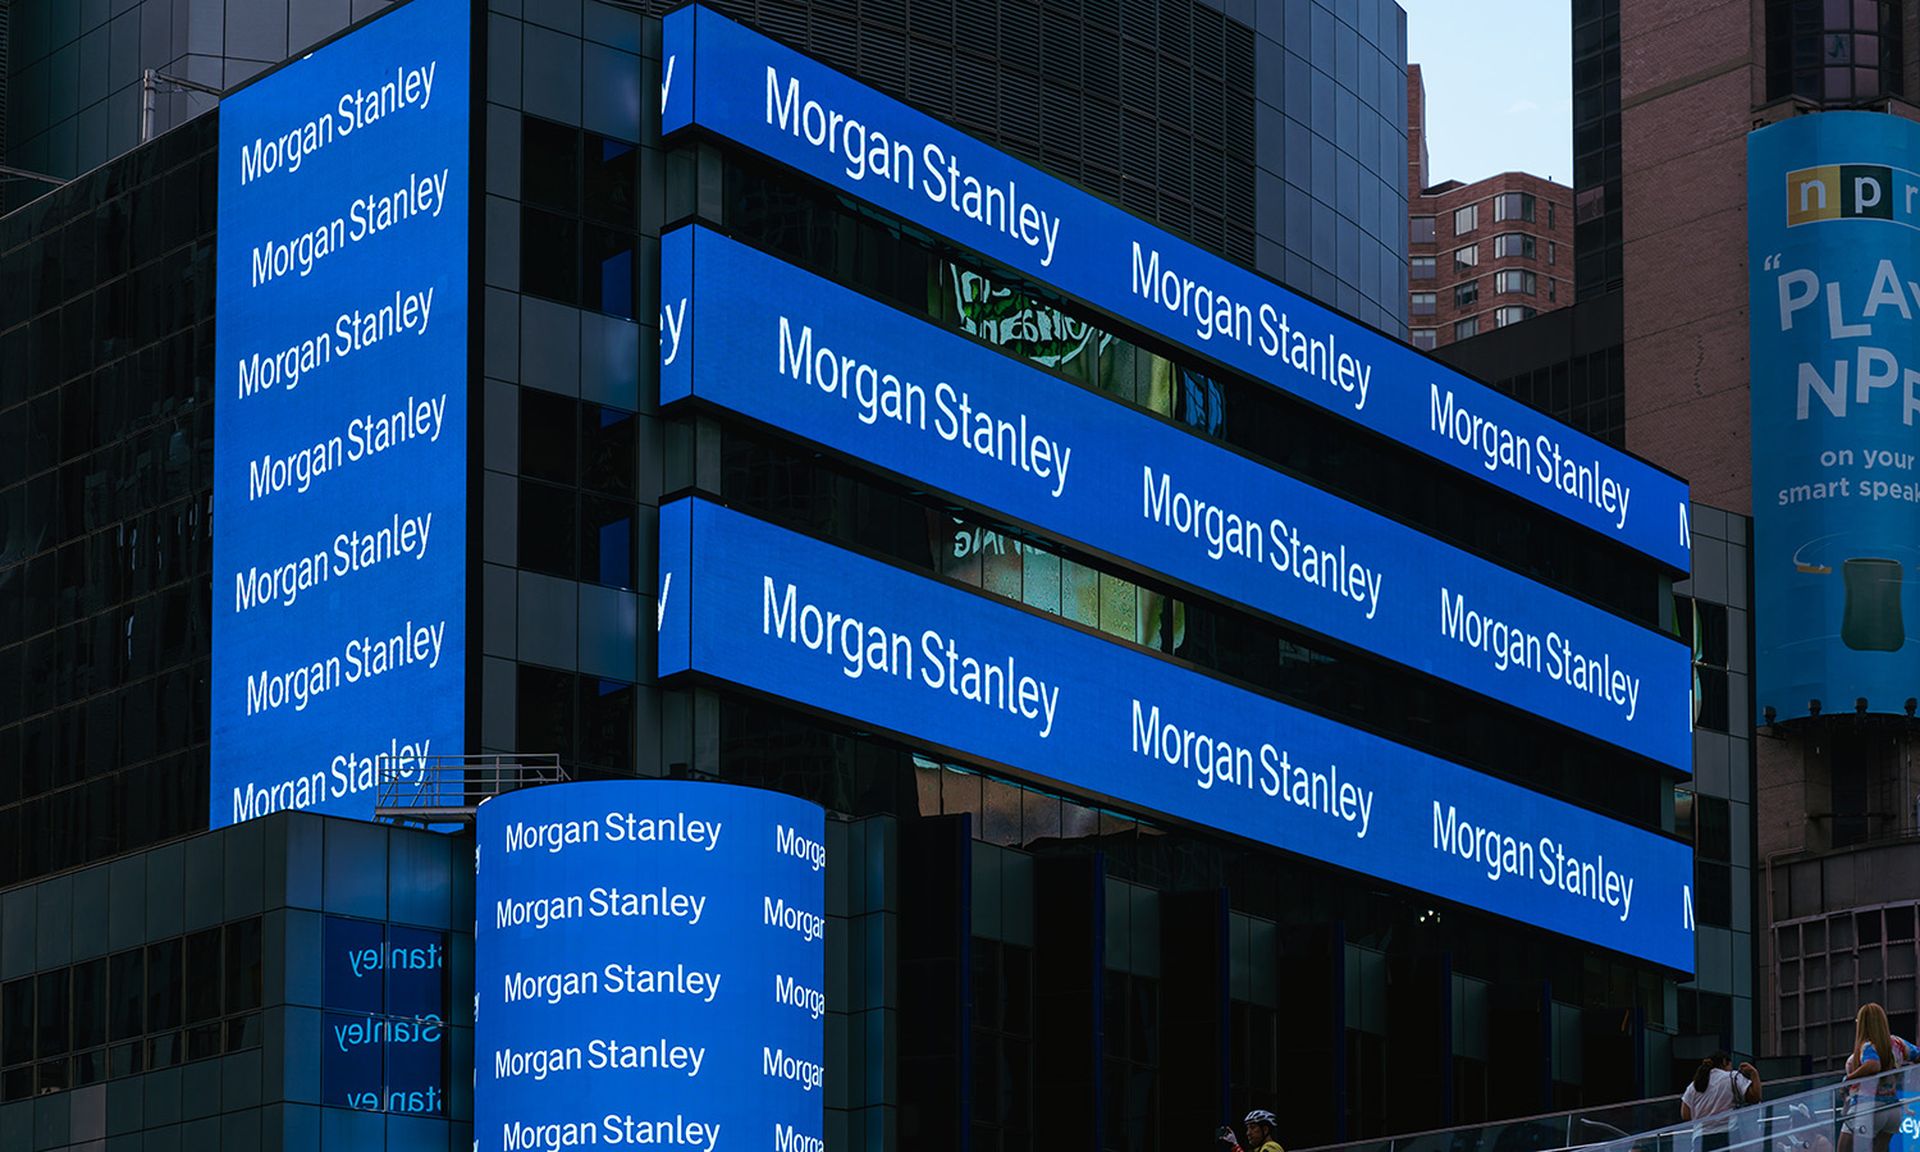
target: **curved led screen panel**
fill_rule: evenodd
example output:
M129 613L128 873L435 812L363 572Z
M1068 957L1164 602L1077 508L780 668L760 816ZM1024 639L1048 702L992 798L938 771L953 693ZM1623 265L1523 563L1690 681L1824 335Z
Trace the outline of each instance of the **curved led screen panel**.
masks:
M701 674L1072 789L1227 832L1682 971L1693 971L1692 853L1687 845L1323 718L986 596L928 579L691 497L660 508L659 672Z
M1679 641L1563 594L1144 413L779 261L696 225L669 233L662 242L661 400L700 398L967 501L979 502L1002 516L1396 661L1690 773L1690 653Z
M825 824L821 808L785 794L714 783L624 780L544 786L507 793L482 803L477 817L475 1091L476 1148L502 1151L580 1146L759 1147L819 1148L824 1126Z
M1172 235L697 4L666 16L662 96L663 133L694 125L736 142L1130 323L1342 417L1684 572L1691 562L1685 482L1467 377L1431 357Z

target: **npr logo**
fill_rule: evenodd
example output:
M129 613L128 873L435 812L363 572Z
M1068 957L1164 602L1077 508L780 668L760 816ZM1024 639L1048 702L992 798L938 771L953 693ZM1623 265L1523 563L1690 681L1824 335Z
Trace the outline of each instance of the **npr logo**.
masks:
M1874 219L1895 220L1912 225L1920 220L1920 184L1912 173L1882 165L1830 165L1793 171L1787 174L1787 225L1791 227L1812 222L1845 219Z

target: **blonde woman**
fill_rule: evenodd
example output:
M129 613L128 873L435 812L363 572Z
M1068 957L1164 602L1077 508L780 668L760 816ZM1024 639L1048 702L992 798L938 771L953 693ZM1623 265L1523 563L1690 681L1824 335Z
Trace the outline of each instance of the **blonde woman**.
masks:
M1918 1052L1905 1040L1892 1036L1884 1009L1875 1001L1862 1006L1856 1016L1856 1041L1846 1064L1848 1081L1878 1081L1855 1086L1840 1142L1840 1152L1849 1152L1855 1140L1871 1137L1873 1152L1888 1152L1892 1136L1897 1133L1906 1110L1899 1097L1895 1077L1879 1075L1915 1063Z

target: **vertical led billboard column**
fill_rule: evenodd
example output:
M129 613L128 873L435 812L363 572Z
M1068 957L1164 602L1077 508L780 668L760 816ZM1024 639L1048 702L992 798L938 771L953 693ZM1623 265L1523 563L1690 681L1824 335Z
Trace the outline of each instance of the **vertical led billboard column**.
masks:
M1920 153L1920 125L1878 113L1838 112L1792 118L1749 136L1750 325L1757 703L1784 720L1808 716L1815 700L1827 711L1851 711L1860 697L1872 712L1900 712L1906 700L1920 694L1920 609L1908 603L1920 556L1920 437L1914 426L1920 405L1920 173L1899 166Z
M640 1145L685 1148L821 1148L824 1123L824 815L819 807L783 794L719 784L632 780L547 786L505 794L483 803L478 813L474 1131L478 1150Z
M463 746L467 443L469 0L415 0L226 98L220 108L215 414L211 824L216 827L290 807L369 817L382 773L413 775L426 755L459 753Z

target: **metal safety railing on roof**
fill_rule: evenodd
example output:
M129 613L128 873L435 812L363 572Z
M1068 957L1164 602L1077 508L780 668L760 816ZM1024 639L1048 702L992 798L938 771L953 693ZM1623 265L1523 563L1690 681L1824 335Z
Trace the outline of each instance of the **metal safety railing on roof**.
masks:
M374 811L376 819L426 827L472 824L477 806L489 797L527 787L565 782L570 778L555 753L515 753L503 754L416 757L398 760L383 770Z

